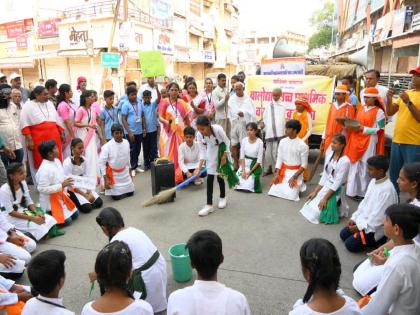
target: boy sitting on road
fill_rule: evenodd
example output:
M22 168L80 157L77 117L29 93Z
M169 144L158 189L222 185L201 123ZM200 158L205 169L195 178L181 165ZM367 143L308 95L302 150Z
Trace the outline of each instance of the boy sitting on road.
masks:
M178 149L178 161L181 169L185 178L189 178L194 175L199 173L199 160L200 162L199 153L199 146L195 139L196 130L189 126L184 129L184 134L185 142L181 143ZM193 182L197 185L201 185L202 181L199 177Z

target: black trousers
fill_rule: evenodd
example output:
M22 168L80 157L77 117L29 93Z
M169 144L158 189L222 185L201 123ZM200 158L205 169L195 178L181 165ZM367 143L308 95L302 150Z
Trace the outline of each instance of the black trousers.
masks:
M129 141L130 147L130 170L134 170L137 169L138 165L139 153L140 155L143 136L144 135L140 134L138 135L134 135L134 142L130 141L128 135L126 135L127 140Z
M144 166L146 169L150 168L151 164L157 157L157 141L158 137L157 135L157 131L153 132L150 132L146 133L146 137L142 139L143 143L143 148Z
M214 179L215 175L208 174L207 177L207 203L208 205L212 205L213 203L213 187ZM217 180L219 185L220 193L220 198L225 198L225 183L223 178L219 176L217 176Z

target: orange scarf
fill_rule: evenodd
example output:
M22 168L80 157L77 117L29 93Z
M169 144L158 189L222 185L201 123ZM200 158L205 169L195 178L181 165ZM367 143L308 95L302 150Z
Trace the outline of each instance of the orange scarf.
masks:
M75 210L75 205L68 195L64 190L61 190L61 191L54 193L50 195L50 203L51 211L53 216L56 220L58 224L63 224L65 220L64 215L64 210L60 201L60 199L61 199L69 211L71 212Z
M300 168L300 166L290 166L284 163L283 162L279 170L278 171L278 184L280 184L284 181L286 170L299 170ZM293 186L297 187L297 181L295 181L295 185ZM272 186L274 183L274 178L271 183Z
M111 167L107 161L106 166L106 173L105 175L108 179L111 186L115 184L115 179L113 174L114 172L119 173L123 172L125 169L126 168L115 169L111 168Z
M343 132L344 126L337 122L336 119L338 117L346 117L350 119L354 119L355 115L355 110L354 106L348 103L344 103L347 105L340 107L338 110L335 105L332 103L330 107L326 124L325 131L325 135L324 152L325 154L326 149L330 146L332 139L335 134L340 134Z
M361 131L352 132L349 133L348 142L346 148L346 154L349 158L352 163L354 163L361 159L363 155L366 151L369 145L371 134L365 134ZM356 118L362 126L368 127L370 128L374 126L376 120L376 116L379 109L379 107L375 107L365 112L365 106L361 106L357 111ZM376 155L384 155L384 147L385 141L384 130L380 130L377 135L378 137L378 141L376 145Z
M20 315L22 312L25 304L23 301L19 301L15 304L11 305L0 305L0 310L5 310L7 315ZM2 290L0 290L0 293L9 293L9 292Z
M292 115L292 119L298 120L301 124L301 129L298 135L298 136L301 140L306 134L308 132L309 126L307 111L306 110L304 111L299 115L299 113L295 110ZM308 143L308 139L307 138L306 143Z

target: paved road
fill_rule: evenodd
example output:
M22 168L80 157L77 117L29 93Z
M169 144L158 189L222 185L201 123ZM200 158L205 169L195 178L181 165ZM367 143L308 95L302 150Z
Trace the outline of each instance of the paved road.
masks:
M309 224L298 212L304 201L291 202L266 195L270 178L263 178L263 186L264 194L249 194L232 191L228 191L228 208L216 211L206 218L197 217L197 212L205 201L205 185L198 187L192 186L179 192L175 202L146 208L141 208L141 203L151 195L150 171L137 176L135 180L137 189L134 197L117 202L105 198L105 205L115 207L122 212L127 226L132 226L142 229L154 242L168 262L168 293L192 283L180 284L173 282L167 250L173 244L186 241L195 231L202 229L211 229L217 232L223 240L225 260L220 269L219 281L244 293L248 299L253 314L287 314L297 299L303 296L306 286L301 274L299 250L302 243L312 237L324 237L334 243L339 252L342 265L342 273L341 286L348 295L356 296L351 286L353 266L362 259L363 255L348 254L338 236L344 220L338 225L330 226ZM92 214L81 214L78 220L71 226L67 228L65 236L46 241L38 246L38 251L54 248L64 250L67 256L66 269L67 278L62 294L66 306L78 313L86 302L99 295L98 289L89 297L90 285L86 274L93 269L97 252L107 243L107 239L95 222L95 217L99 211L95 210ZM309 192L313 187L312 183L308 188ZM218 188L215 184L215 191L218 195ZM356 204L351 203L353 211ZM313 182L319 179L316 175Z

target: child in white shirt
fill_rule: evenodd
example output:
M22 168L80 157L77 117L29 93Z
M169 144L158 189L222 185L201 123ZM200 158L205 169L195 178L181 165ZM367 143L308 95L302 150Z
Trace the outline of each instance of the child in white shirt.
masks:
M225 286L217 281L217 271L224 258L222 251L222 242L219 236L215 232L207 230L195 232L189 240L186 246L188 249L192 267L197 270L198 278L193 285L176 291L169 296L168 303L167 315L175 315L179 314L186 315L209 314L249 315L251 315L249 306L246 297L241 293Z
M288 136L280 141L278 149L276 165L276 169L270 190L269 190L268 195L269 195L294 201L299 201L299 193L306 190L306 186L303 181L303 172L307 167L308 163L309 147L298 135L302 127L299 121L293 119L286 122L286 135Z
M37 315L41 314L58 315L74 315L75 313L66 309L63 304L63 299L59 297L60 290L63 288L65 280L65 263L66 257L63 251L56 250L47 250L40 253L31 259L28 268L28 277L31 283L34 292L37 292L39 295L28 300L23 308L22 315Z
M357 303L351 298L345 295L339 288L339 284L341 273L341 265L337 251L333 244L326 239L314 238L305 242L300 249L300 258L302 266L302 272L305 279L308 283L308 287L303 298L298 300L293 307L293 310L289 312L289 315L310 315L323 314L346 315L360 315L361 313Z
M180 168L183 173L184 179L189 178L194 175L199 173L200 169L199 170L200 154L200 149L198 144L195 140L195 129L189 126L184 129L184 136L185 142L181 143L178 149L178 160ZM193 182L197 185L202 184L202 180L199 178Z
M132 268L132 257L130 249L128 245L121 241L113 241L107 245L98 253L95 264L95 270L98 282L101 288L101 297L94 301L87 303L83 308L81 315L117 314L120 315L153 315L153 310L150 304L145 301L139 299L135 299L131 293L127 290L128 280L131 276Z
M393 240L395 246L391 256L387 259L383 273L376 292L372 295L372 299L366 306L362 308L362 314L367 315L382 315L393 314L416 315L420 313L420 245L412 240L419 233L420 221L420 208L416 206L408 204L401 204L388 207L385 212L386 216L384 224L385 235Z

